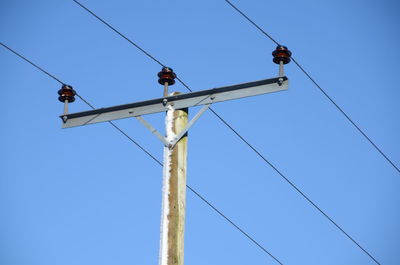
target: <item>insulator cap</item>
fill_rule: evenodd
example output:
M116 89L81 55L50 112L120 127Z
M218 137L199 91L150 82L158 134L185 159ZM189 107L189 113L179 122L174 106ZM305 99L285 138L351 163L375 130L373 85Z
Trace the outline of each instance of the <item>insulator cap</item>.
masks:
M159 81L158 79L159 84L164 85L167 81L168 85L172 85L175 84L175 80L174 79L176 78L176 74L174 73L172 68L167 67L163 67L161 71L161 72L158 73Z
M290 58L292 54L288 49L287 47L282 45L278 45L276 49L272 52L273 57L273 62L277 64L280 64L281 61L285 64L289 63L291 60Z
M76 92L71 86L67 85L64 84L60 90L58 92L59 95L58 100L61 102L65 102L67 99L70 103L75 101L75 98Z

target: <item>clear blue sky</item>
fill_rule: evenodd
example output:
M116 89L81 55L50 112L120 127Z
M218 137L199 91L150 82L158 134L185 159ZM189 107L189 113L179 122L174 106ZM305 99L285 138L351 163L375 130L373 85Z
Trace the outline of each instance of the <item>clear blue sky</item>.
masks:
M57 100L59 84L0 46L0 77L2 94L0 108L0 265L99 265L158 264L162 168L106 123L62 130L60 118L62 104ZM376 258L383 264L392 265L400 264L400 192L400 174L393 169L295 66L292 62L285 69L290 81L289 91L217 104L213 108ZM399 3L395 1L252 1L236 0L232 1L280 42L288 46L299 61L332 97L396 164L400 165L399 87L398 80L400 54ZM189 136L188 183L257 240L283 263L289 265L361 265L375 263L330 223L209 112L191 129ZM90 8L175 71L194 91L277 76L277 67L270 58L275 45L261 34L222 0L190 1L99 1L81 0ZM160 67L127 42L100 23L70 0L55 1L1 0L0 5L0 40L29 58L74 88L97 108L160 97L163 92L156 75ZM185 263L192 265L217 264L278 264L188 191L185 245ZM135 120L127 119L116 123L158 158L162 160L162 144ZM147 117L158 129L163 130L163 114ZM87 106L78 99L70 107L72 112L87 110ZM176 84L173 90L186 92L182 85Z

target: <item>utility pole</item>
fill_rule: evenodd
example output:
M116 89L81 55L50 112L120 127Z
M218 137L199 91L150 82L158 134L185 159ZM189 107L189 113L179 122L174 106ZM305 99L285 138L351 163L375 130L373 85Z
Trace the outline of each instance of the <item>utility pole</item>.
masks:
M160 244L159 265L184 265L184 234L186 203L186 179L187 157L187 133L173 146L164 146L164 152L163 175L162 202L162 207ZM169 142L173 141L185 128L188 122L188 108L175 110L172 105L167 109L165 122L166 140ZM164 67L158 75L160 84L164 84L164 97L168 97L168 86L174 84L174 80L176 76L170 68ZM171 95L177 95L181 93L176 92Z
M164 147L163 189L162 200L162 211L159 265L183 265L184 257L184 233L185 219L186 197L186 179L187 157L187 136L183 136L173 148ZM188 120L188 116L187 109L181 110L176 110L172 109L167 111L166 125L167 139L172 139L185 128Z
M283 66L290 62L291 52L284 46L279 45L272 54L274 62L279 65L279 77L222 87L183 94L176 92L169 94L168 87L174 84L176 75L171 68L165 67L158 73L159 83L164 86L163 97L144 101L68 114L68 103L74 101L75 92L71 86L65 85L58 91L60 101L64 103L64 113L59 117L63 120L62 128L67 128L134 117L147 128L164 144L162 207L159 265L184 265L184 237L186 194L187 142L187 133L190 128L211 105L215 103L252 96L287 90L288 86L288 79L284 74ZM160 112L166 112L165 127L165 137L160 133L141 116ZM188 107L203 106L192 119L188 122Z

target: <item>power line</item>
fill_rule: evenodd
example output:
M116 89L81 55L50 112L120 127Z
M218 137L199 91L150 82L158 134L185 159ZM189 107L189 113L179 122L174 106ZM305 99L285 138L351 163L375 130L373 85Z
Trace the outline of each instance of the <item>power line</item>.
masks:
M303 67L292 57L293 62L297 65L300 70L312 81L315 85L324 95L346 118L365 138L387 161L388 162L396 169L399 174L400 170L375 143L370 139L367 135L350 117L326 92L309 74L307 71L305 71Z
M399 169L381 150L355 123L343 110L310 75L295 59L296 58L291 57L294 62L298 67L317 87L334 106L338 109L357 130L366 138L385 159L400 173ZM375 258L358 243L347 233L335 222L323 211L313 202L282 174L269 162L265 159L264 159L261 154L258 155L262 158L273 168L294 188L306 199L319 211L332 223L342 232L354 243L377 264L380 264ZM267 33L259 26L238 8L228 0L223 0L227 3L240 14L246 19L262 33L272 41L279 46L279 43ZM247 143L254 151L258 153L251 145Z
M19 53L14 50L8 46L0 42L0 46L1 45L19 57L39 70L53 79L61 84L66 84L63 82L58 78L48 72ZM139 148L155 161L162 165L162 163L158 160L151 154L142 146L132 138L113 122L109 121L110 124L117 130L126 137ZM78 93L75 95L79 98L87 105L92 109L95 109L95 107L85 99Z
M283 263L279 260L257 241L246 232L239 226L219 210L211 203L206 199L197 191L191 187L186 183L186 187L213 210L216 212L234 227L263 251L280 264L283 265ZM108 121L111 125L129 140L133 143L145 153L154 161L161 166L163 166L163 163L155 157L148 151L114 123L112 121ZM1 45L25 61L32 65L36 68L42 72L55 80L61 84L65 84L62 81L25 57L19 53L12 49L6 45L0 42ZM95 107L81 96L77 92L76 96L80 98L83 102L89 106L90 108L95 109Z
M236 135L248 146L267 164L274 170L293 188L315 208L334 225L347 237L378 264L377 260L358 243L342 228L307 196L292 182L280 171L264 156L252 145L227 122L210 107L211 112ZM96 15L86 7L81 4L76 0L72 0L87 11L104 24L117 33L147 55L150 54L142 48L137 44L132 41L98 16ZM228 1L226 1L248 20L260 30L269 38L274 42L278 44L271 36L264 31L241 11ZM177 79L180 83L190 91L192 91L189 86L185 83L179 78ZM154 58L156 57L150 55L149 57L161 65L164 65Z
M204 198L194 190L191 187L187 186L188 188L202 200L218 213L221 216L227 221L230 223L243 234L256 245L266 253L270 256L277 262L280 264L283 264L275 257L259 243L256 241L248 234L244 231L221 212L216 208L212 205Z
M18 53L14 50L9 47L1 42L0 41L0 45L7 49L16 55L30 64L39 70L53 79L61 84L65 84L62 81L53 75L46 71L42 68L37 65L31 61L29 60L25 57Z
M147 56L160 65L164 67L166 65L164 65L158 60L134 42L132 41L123 34L97 15L82 4L79 2L75 0L72 0L82 8L92 15L108 27L123 38L134 46L141 51Z
M266 32L252 20L239 9L229 1L227 0L225 0L226 2L227 3L239 13L246 19L254 26L260 31L273 42L277 45L279 45L279 44L271 35Z
M231 130L257 154L260 157L272 168L290 185L304 198L313 206L324 216L335 226L354 243L369 256L378 264L377 260L373 257L356 241L330 217L306 195L292 182L278 169L268 160L252 145L237 132L237 131L224 121L225 125L231 128ZM213 111L217 117L221 118L214 111Z
M395 170L400 174L400 169L394 163L367 135L350 117L326 92L310 75L295 59L296 58L291 57L293 61L297 66L312 82L323 94L345 117L364 137L387 161L388 163L392 165ZM258 25L246 15L238 8L228 0L223 0L227 3L234 9L254 26L263 34L276 44L279 45L279 43L266 32Z

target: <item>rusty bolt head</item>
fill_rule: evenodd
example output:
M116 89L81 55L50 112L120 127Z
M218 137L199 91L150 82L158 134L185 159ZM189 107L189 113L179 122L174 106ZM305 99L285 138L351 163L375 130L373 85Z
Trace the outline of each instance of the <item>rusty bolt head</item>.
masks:
M276 49L272 52L273 57L273 62L277 64L280 64L281 61L285 64L289 63L291 60L290 58L292 54L288 49L287 47L282 45L278 45Z

